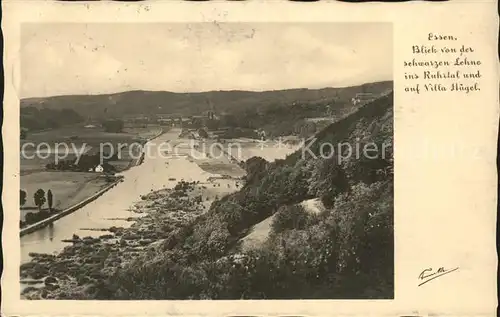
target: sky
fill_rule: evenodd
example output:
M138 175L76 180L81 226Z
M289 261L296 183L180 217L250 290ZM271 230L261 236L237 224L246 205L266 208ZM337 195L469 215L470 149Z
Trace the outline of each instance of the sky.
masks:
M393 49L391 24L385 23L208 23L187 23L156 24L151 23L33 24L23 24L21 36L21 98L42 97L58 95L111 93L132 90L143 90L185 92L194 92L214 90L249 90L256 91L298 88L310 88L341 87L385 80L392 80Z

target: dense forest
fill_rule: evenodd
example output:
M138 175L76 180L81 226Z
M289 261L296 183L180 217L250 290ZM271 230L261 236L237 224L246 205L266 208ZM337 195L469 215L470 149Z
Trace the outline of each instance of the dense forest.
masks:
M72 109L65 108L63 109L54 109L40 108L29 106L31 107L22 107L20 111L20 120L21 128L30 131L35 131L58 128L67 125L84 122L84 118Z
M130 263L125 263L101 282L94 297L105 299L208 299L373 298L393 298L394 254L393 226L393 98L392 93L361 108L356 112L316 134L317 141L309 148L317 157L304 157L300 150L284 159L270 163L258 157L251 158L244 165L247 171L246 183L242 189L213 203L209 211L187 225L170 232L167 238L157 250L144 255ZM376 144L379 150L378 157L352 156L340 161L337 155L318 157L323 143L338 144ZM271 234L265 245L250 251L242 251L239 247L240 239L248 233L249 228L274 214ZM299 203L310 198L319 198L327 209L318 214L307 212Z
M230 113L222 115L218 119L198 118L193 119L191 122L183 124L184 127L197 130L203 128L209 131L216 133L219 138L227 139L243 137L256 138L260 138L258 131L264 131L267 137L274 137L294 135L305 137L311 136L317 131L329 124L332 121L317 122L309 121L304 118L313 117L323 117L328 116L328 105L324 104L278 105L270 105L264 109L258 110L256 108L240 111L237 109Z
M267 137L273 137L293 135L304 137L308 137L325 127L329 122L328 120L316 122L306 119L319 117L337 120L356 110L356 107L348 103L334 107L331 101L325 101L321 102L298 103L286 104L270 104L263 107L250 108L242 110L236 109L229 114L223 115L217 123L217 127L226 128L228 132L223 136L232 137L245 136L245 131L248 137L255 137L255 131L260 130L265 131Z
M191 117L190 122L183 124L186 128L197 129L204 127L211 131L217 132L220 138L228 139L242 137L259 138L259 131L264 131L266 137L274 137L295 135L304 138L310 137L330 124L334 121L338 121L356 111L364 103L354 104L349 100L340 101L333 99L327 99L314 101L281 103L275 102L266 104L256 105L250 108L236 107L225 113L220 115L217 119L212 119L205 117ZM381 92L374 94L375 98L379 97Z

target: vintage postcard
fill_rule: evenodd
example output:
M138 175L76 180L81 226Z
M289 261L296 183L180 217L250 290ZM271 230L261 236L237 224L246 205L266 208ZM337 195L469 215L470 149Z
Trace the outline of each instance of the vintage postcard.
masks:
M217 2L194 3L177 1L131 3L31 1L3 1L5 93L3 131L4 152L3 228L4 270L2 280L2 313L6 316L200 316L391 316L414 315L493 316L496 309L496 148L499 118L496 1L384 4L352 4L329 1L306 4L281 1Z

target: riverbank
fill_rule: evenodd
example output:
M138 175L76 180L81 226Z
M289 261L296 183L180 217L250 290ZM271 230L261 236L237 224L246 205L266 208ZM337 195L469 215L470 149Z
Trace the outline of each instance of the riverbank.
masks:
M155 135L154 136L147 139L146 143L151 141L159 137L169 131L171 129L168 129L160 128L160 131Z
M115 181L112 182L108 185L93 195L66 209L48 218L42 220L36 223L29 225L25 227L20 229L20 236L22 236L33 232L47 226L52 223L63 217L76 211L91 202L95 200L123 180L123 176L117 176Z
M216 181L206 183L181 181L172 189L162 189L142 196L140 201L135 204L131 210L137 215L128 219L133 223L129 228L113 227L104 229L95 228L103 234L96 237L87 237L81 238L74 234L71 240L64 240L69 244L58 255L32 253L30 262L21 265L20 273L21 283L25 285L21 296L26 299L84 299L93 298L99 288L99 284L107 277L112 276L116 269L141 256L145 256L150 253L171 243L168 239L172 232L181 228L207 211L214 200L223 195L235 190L235 185L230 189L225 186L216 185Z
M104 173L90 172L58 171L51 171L45 170L20 177L20 189L26 193L26 200L20 208L20 222L26 222L26 216L30 213L37 214L39 210L34 201L33 196L38 189L42 189L46 192L51 189L53 196L52 210L60 211L65 210L84 200L93 195L108 185L110 179ZM49 207L47 203L41 207ZM24 227L26 223L20 225Z
M121 173L134 167L140 165L144 161L145 155L145 151L143 148L143 150L140 157L136 159L130 161L126 168L120 171L120 173ZM169 129L160 128L160 131L156 134L154 136L150 137L145 140L144 141L142 145L144 147L150 142L158 138L167 132L168 132Z
M80 192L83 187L91 184L92 178L99 179L103 176L101 175L95 176L95 173L87 173L65 172L60 171L54 172L47 172L41 172L52 175L65 176L60 180L53 177L48 177L48 180L44 180L45 184L49 181L54 181L57 186L60 182L64 182L63 189L66 189L76 182L67 181L66 178L75 177L71 175L82 175L88 179L84 182L76 183L82 188L78 188L77 192L71 194L74 196L72 200L77 202L64 209L56 214L35 223L28 225L22 227L20 231L20 237L45 227L63 217L76 211L91 202L95 200L122 181L124 177L123 175L115 176L113 177L117 180L111 182L110 184L102 184L99 190L92 194L88 191L80 194ZM143 151L140 157L130 163L126 170L139 165L144 161L145 152ZM153 136L145 139L143 145L159 137L166 132L161 128L160 131ZM56 191L59 197L61 196L60 191ZM54 191L53 185L49 187ZM22 188L26 188L30 186L25 186ZM37 178L41 178L38 174ZM81 198L78 200L74 199L76 198Z

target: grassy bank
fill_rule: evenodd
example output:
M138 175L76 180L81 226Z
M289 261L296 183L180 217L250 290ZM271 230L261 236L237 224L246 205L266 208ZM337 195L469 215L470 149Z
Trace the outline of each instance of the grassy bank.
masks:
M96 192L95 192L67 208L63 210L53 209L45 209L41 210L36 213L27 213L24 221L20 221L21 229L20 235L22 236L34 232L51 224L59 219L76 211L96 199L116 185L124 178L120 176L116 177L106 177L106 185Z
M26 213L31 212L37 212L38 210L33 198L33 194L40 188L46 191L50 189L54 196L53 208L57 210L63 210L94 194L108 184L109 180L104 176L98 173L68 172L58 172L44 171L42 172L34 173L27 175L21 177L21 187L27 194L27 198L26 202L21 208L21 221L24 221Z

